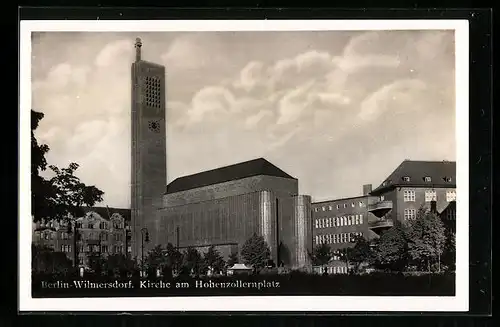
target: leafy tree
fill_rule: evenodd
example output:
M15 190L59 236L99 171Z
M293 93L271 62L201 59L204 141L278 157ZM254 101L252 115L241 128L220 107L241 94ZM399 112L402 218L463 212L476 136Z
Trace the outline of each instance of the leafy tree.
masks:
M201 274L204 265L203 264L203 260L201 255L198 250L192 247L188 247L190 248L187 248L185 253L183 257L183 267L185 272L193 273L197 276Z
M102 200L103 192L94 186L88 186L82 182L74 175L79 166L77 163L70 163L68 167L61 169L53 165L49 166L50 169L55 176L51 178L47 179L40 174L47 169L47 162L45 156L50 148L45 144L39 144L34 133L44 115L43 113L38 112L31 110L31 145L32 163L31 167L32 193L32 215L35 222L46 219L68 219L69 216L76 217L80 217L84 215L83 206L93 206Z
M253 267L255 272L264 267L270 258L270 250L266 242L263 237L255 233L242 245L241 255L244 263Z
M93 253L88 256L89 263L89 267L95 274L100 275L102 274L105 269L105 260L100 254L96 253Z
M166 247L166 266L170 271L171 272L166 272L169 276L173 271L175 272L179 272L183 262L183 254L175 247L170 243L168 243ZM165 276L165 271L164 274Z
M446 234L446 241L444 251L442 258L442 261L444 265L446 265L447 269L454 271L455 270L456 260L456 236L454 232L449 230Z
M405 227L396 220L393 227L381 235L381 237L374 242L374 267L381 269L388 269L394 271L404 271L408 263L408 242Z
M35 273L60 273L67 272L72 266L72 261L67 257L65 253L59 252L55 252L53 249L46 246L32 244L32 271Z
M204 264L206 268L210 268L214 271L213 272L217 273L221 272L224 268L225 264L223 257L221 256L219 252L214 246L210 246L208 250L205 254L203 260L204 260Z
M161 245L158 245L149 251L145 259L145 263L148 268L153 270L155 271L158 269L162 269L163 267L167 262L165 252L162 247Z
M121 277L125 277L128 272L132 272L135 268L135 262L123 254L110 254L105 258L104 262L104 266L105 270L114 274L119 273Z
M435 262L438 264L438 270L440 270L440 262L444 249L446 239L445 230L443 223L437 214L429 210L423 208L418 211L416 220L412 223L408 233L409 243L409 253L411 257L418 265L422 270L425 266L430 273L432 263Z
M231 252L228 258L227 265L229 267L233 266L234 264L238 263L238 253L236 252Z
M354 264L354 272L359 273L362 264L366 263L368 264L373 261L373 253L370 242L368 242L365 238L361 236L357 236L354 240L355 246L350 249L348 254L350 262Z
M328 264L332 257L332 252L330 247L328 244L322 243L324 244L319 244L313 249L313 253L311 254L310 255L313 265L319 266L323 268L324 266Z

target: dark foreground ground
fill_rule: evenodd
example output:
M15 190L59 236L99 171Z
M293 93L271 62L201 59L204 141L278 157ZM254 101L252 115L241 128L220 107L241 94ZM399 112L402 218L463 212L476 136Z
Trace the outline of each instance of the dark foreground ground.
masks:
M316 275L291 275L268 275L223 277L177 278L168 280L154 279L89 277L83 278L73 278L49 276L33 276L32 293L33 298L96 297L157 297L180 296L270 296L274 295L319 296L455 296L455 274L408 276L397 274L343 275L324 276Z

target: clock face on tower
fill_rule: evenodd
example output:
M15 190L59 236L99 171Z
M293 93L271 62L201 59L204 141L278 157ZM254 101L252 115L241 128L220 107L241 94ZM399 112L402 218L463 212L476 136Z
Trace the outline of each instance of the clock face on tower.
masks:
M148 126L148 128L152 131L156 133L159 133L160 131L160 125L159 121L149 121Z

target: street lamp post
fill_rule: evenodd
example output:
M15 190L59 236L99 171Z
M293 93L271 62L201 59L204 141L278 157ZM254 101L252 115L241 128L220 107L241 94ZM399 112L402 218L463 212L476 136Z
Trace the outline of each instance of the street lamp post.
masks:
M144 273L144 243L147 242L145 243L149 242L149 234L148 229L144 227L144 228L141 229L141 268L143 275Z

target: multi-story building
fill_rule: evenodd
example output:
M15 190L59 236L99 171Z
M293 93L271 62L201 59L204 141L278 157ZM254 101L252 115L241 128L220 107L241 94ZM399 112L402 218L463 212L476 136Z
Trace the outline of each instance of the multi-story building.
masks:
M456 199L456 163L447 161L419 161L405 160L385 179L380 186L373 190L370 194L378 199L368 207L369 211L378 218L377 224L391 226L395 220L403 222L415 219L418 211L421 208L431 209L431 203L435 202L435 210L440 216L444 211L449 212L450 217L455 215L453 208L455 204L447 210L451 203L455 203Z
M375 232L371 229L371 224L375 219L368 209L374 198L369 194L373 188L369 184L363 186L363 195L354 197L344 198L312 203L313 233L313 242L314 246L321 244L328 244L334 253L337 253L340 249L353 246L355 238L359 236L371 239L377 236ZM328 273L347 273L347 267L339 255L334 255L332 261L327 268Z
M447 227L455 229L456 205L455 162L441 161L416 161L404 160L374 191L370 184L364 185L362 196L312 203L313 234L313 245L328 244L334 253L343 248L352 247L355 236L362 236L369 240L375 238L394 225L394 220L405 221L415 220L419 208L424 208L434 211L441 217ZM327 273L347 273L347 268L338 255L334 255L333 259L327 268Z
M33 244L38 245L47 246L57 252L64 252L68 258L73 261L76 253L80 266L88 266L88 260L89 256L98 254L104 256L112 254L126 254L131 252L130 240L128 223L130 220L130 210L126 209L96 207L85 209L85 216L75 219L73 224L69 227L66 221L57 221L53 220L39 223L34 226L33 235ZM75 226L77 231L76 250L75 247Z

